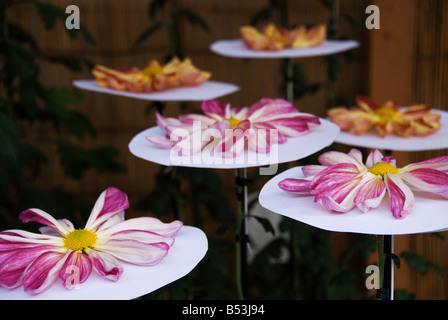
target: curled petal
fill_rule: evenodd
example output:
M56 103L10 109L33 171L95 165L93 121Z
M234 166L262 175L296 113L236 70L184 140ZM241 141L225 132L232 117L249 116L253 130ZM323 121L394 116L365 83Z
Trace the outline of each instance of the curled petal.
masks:
M226 105L225 105L220 102L216 100L207 100L202 103L201 107L203 112L207 115L213 118L218 121L223 121L221 120L225 119L226 113Z
M42 210L38 209L29 209L22 212L18 217L25 223L30 221L34 221L51 227L57 230L60 234L65 235L73 231L73 228L65 223L61 223L50 215Z
M201 84L210 78L211 74L207 72L200 70L193 65L191 59L187 58L181 62L176 65L174 69L176 81L174 86L196 86ZM169 66L165 66L165 72L169 73L169 70L166 70Z
M367 168L371 168L374 165L380 162L384 162L383 161L384 156L383 155L379 150L375 149L376 150L371 151L366 161L366 166Z
M362 170L366 168L365 167L364 164L360 163L357 158L353 157L352 155L341 152L335 151L330 151L321 155L318 160L322 165L326 166L330 166L338 164L351 164L355 165L358 169L358 170Z
M39 230L42 234L44 234L56 236L60 236L62 235L53 228L49 226L44 226L46 227L40 227ZM65 226L67 230L74 230L74 226L73 226L72 222L66 219L59 219L57 220L60 224Z
M127 195L118 189L110 187L103 192L97 200L86 224L85 228L91 230L95 230L103 223L115 215L122 213L125 209L129 208L129 204L128 200Z
M299 195L310 195L311 180L299 179L285 179L281 181L280 181L278 185L283 190L289 193Z
M305 27L300 27L295 33L293 29L290 33L294 33L289 36L292 48L304 48L313 47L321 45L326 38L327 34L326 25L320 25L312 27L308 32Z
M93 266L98 273L103 277L109 280L113 281L117 281L120 277L123 272L123 268L120 262L116 258L111 255L107 253L94 250L89 252L89 258L91 259Z
M145 136L146 140L154 144L159 147L164 149L168 149L172 148L175 144L176 143L164 137L149 136Z
M264 50L268 47L269 41L264 35L255 28L251 26L244 26L240 28L240 32L241 38L245 45L253 50L260 51Z
M379 178L371 174L367 174L363 179L362 185L356 195L354 199L354 204L363 212L367 212L369 209L378 207L383 199L386 193L386 187L384 182Z
M360 187L360 179L353 179L339 184L330 189L323 190L317 193L314 201L321 204L323 206L328 210L343 213L347 212L354 208L354 199Z
M378 105L369 98L365 96L359 95L356 98L356 102L359 107L363 110L369 113L373 113L375 110L379 108Z
M169 246L166 242L154 243L150 243L148 244L133 240L112 240L94 246L96 250L106 252L118 259L132 264L144 266L150 266L158 263L168 254Z
M90 259L85 255L77 251L72 251L66 259L64 264L59 272L59 278L63 281L66 288L71 289L76 288L80 284L85 282L89 277L92 271L92 263Z
M319 193L320 191L327 190L331 189L336 186L358 178L360 175L358 170L356 166L350 163L342 163L335 165L331 166L323 170L315 176L312 181L311 190L312 193L315 194Z
M166 129L169 126L175 126L173 127L179 126L183 126L183 124L179 119L167 117L162 116L159 112L157 112L155 113L156 117L156 122L158 126L162 129Z
M327 168L327 166L317 165L307 165L302 167L302 171L305 177L313 177L319 173L326 168Z
M385 179L386 186L389 193L390 199L390 206L392 213L395 218L400 219L405 217L412 211L414 203L414 195L410 189L401 179L396 176L392 174L388 173Z

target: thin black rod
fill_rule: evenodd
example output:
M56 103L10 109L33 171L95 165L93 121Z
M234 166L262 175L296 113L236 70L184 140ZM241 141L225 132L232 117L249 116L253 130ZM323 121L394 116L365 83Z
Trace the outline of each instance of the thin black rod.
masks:
M384 253L385 257L384 268L383 285L384 293L383 300L393 300L394 281L393 280L393 263L392 259L393 249L393 235L384 235Z
M247 227L248 202L247 197L247 168L242 168L240 169L236 169L236 190L238 202L237 215L237 222L236 249L236 267L238 294L240 299L246 299L248 287L248 280L247 248L249 240L248 236Z

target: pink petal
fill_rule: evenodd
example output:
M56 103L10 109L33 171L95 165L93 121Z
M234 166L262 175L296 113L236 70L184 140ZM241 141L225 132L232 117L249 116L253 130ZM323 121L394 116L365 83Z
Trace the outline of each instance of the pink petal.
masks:
M34 221L51 227L57 230L60 234L65 235L74 230L71 227L64 223L61 223L50 215L42 210L38 209L29 209L20 213L19 218L25 223L30 221Z
M380 162L384 162L382 161L384 157L382 153L378 150L376 149L371 151L366 161L366 166L367 168L371 168L374 165Z
M437 194L445 198L448 198L448 174L438 170L427 168L423 168L421 169L417 169L407 172L399 173L399 177L408 182L411 186L420 190L429 192Z
M170 149L175 143L164 137L146 136L146 140L152 143L161 148L166 149Z
M94 248L99 251L106 252L118 259L132 264L144 266L150 266L158 263L167 255L169 247L165 242L148 244L132 240L110 240L105 243L97 244Z
M289 193L295 194L298 195L310 195L311 180L299 179L286 179L281 181L280 181L278 185L281 189Z
M209 116L200 114L181 114L183 115L179 115L179 120L184 124L186 123L191 124L196 121L201 123L201 126L208 127L215 123L217 120Z
M412 192L406 184L398 177L392 174L388 173L385 179L386 186L389 193L390 199L390 205L392 213L395 218L400 219L405 217L412 211L414 203L414 196Z
M226 105L223 104L216 100L209 100L203 102L201 107L204 113L210 116L219 121L226 118L225 115L226 109Z
M300 112L288 101L283 99L274 99L264 98L249 108L248 119L252 122L264 122L275 119L277 117L284 117L288 114L292 113L296 114Z
M158 219L153 217L139 217L123 221L108 228L100 228L97 232L101 235L111 235L115 233L130 230L135 230L148 231L157 234L165 236L170 237L174 235L181 229L183 225L182 221L177 220L167 223L165 223Z
M318 160L320 164L321 164L325 166L330 166L344 163L348 164L350 163L356 165L356 167L360 170L365 169L365 166L361 163L358 162L357 159L348 154L342 152L336 151L330 151L321 155Z
M25 275L23 279L23 286L25 287L25 291L32 294L37 294L42 292L50 288L54 283L57 280L59 272L66 259L68 256L69 252L65 253L55 252L49 251L40 255L30 266L25 272Z
M127 195L118 189L110 187L104 191L97 200L86 224L86 229L95 230L103 223L112 217L118 214L121 214L125 209L129 208L129 204L128 200Z
M354 204L363 212L367 212L371 208L377 208L381 203L386 193L386 188L385 184L382 179L370 174L368 176L374 176L369 178L363 179L365 181L357 193L354 199Z
M426 168L431 169L435 169L443 172L448 173L448 156L440 156L442 157L438 157L420 162L410 164L406 166L401 169L403 171L410 171L412 170Z
M98 273L103 277L109 280L113 281L117 281L120 277L123 272L123 268L120 262L116 258L109 254L104 252L100 252L95 250L91 250L89 254L89 258L91 259L93 266Z
M323 170L327 168L326 166L316 165L307 165L302 167L302 171L305 177L312 177L316 175L322 171Z
M22 278L27 267L38 257L45 252L56 249L57 247L49 245L43 245L27 248L15 249L0 251L0 285L9 288L14 288L22 284Z
M59 277L64 283L66 288L71 289L76 288L80 284L85 282L89 277L92 271L92 263L90 259L84 254L77 251L72 251L69 255L59 272Z
M329 190L341 184L358 178L360 174L356 166L356 165L348 163L341 163L329 167L325 169L320 172L313 178L311 188L311 192L315 194L321 191Z
M137 230L124 230L119 232L113 233L110 237L111 240L132 240L137 241L148 244L152 243L156 243L165 242L170 248L174 244L175 240L174 238L160 235L149 231Z
M321 204L328 210L344 213L350 211L355 206L354 199L360 187L360 179L353 179L336 185L332 188L319 191L316 196L314 201Z
M44 226L46 227L40 227L39 230L42 234L44 234L56 236L61 236L59 232L53 228L49 226ZM74 230L74 226L73 226L72 222L66 219L57 219L57 220L61 225L65 226L67 230Z

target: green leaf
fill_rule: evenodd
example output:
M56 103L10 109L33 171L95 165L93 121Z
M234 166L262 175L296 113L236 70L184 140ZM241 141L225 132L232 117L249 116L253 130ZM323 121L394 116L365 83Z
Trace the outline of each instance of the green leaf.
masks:
M138 37L134 44L134 46L138 46L139 45L149 38L152 34L163 26L163 24L159 22L158 22L156 23L155 23L141 33Z
M28 143L18 143L19 155L21 162L21 164L28 168L37 173L40 168L42 164L48 164L48 160L45 154L39 149L35 147Z
M207 23L204 19L194 12L185 9L181 9L179 13L179 14L185 18L193 25L197 25L203 29L204 31L208 32L211 30L210 29Z
M153 19L157 13L157 11L159 11L163 9L167 2L167 0L152 0L152 1L148 8L148 14L150 19Z
M58 7L50 4L38 1L34 2L38 9L38 11L43 21L44 25L47 29L53 29L53 28L55 24L58 20L65 21L66 17L67 17L65 11L64 11Z
M61 156L60 162L64 169L66 175L73 178L78 179L89 169L95 169L98 173L111 172L117 173L125 171L125 167L115 160L118 155L118 151L111 147L102 147L89 150L85 150L73 144L59 140L58 145L58 150Z
M94 129L87 118L80 113L76 111L69 110L66 105L73 104L78 104L82 102L83 96L81 92L64 88L59 88L53 87L44 90L44 96L43 96L49 117L51 118L57 129L61 124L71 133L75 135L79 139L84 138L86 134L92 137L96 137L96 133Z
M275 236L275 230L270 220L266 218L254 215L250 215L250 217L255 218L262 226L267 233L270 233Z
M431 261L420 255L414 253L408 252L404 251L406 252L402 252L401 256L406 262L409 266L413 268L418 272L422 274L426 274L427 273L429 268L430 268L438 274L444 276L448 274L448 271L442 267L432 261Z
M36 42L31 34L20 26L12 22L8 21L6 21L9 34L12 38L21 43L25 44L29 44L32 49L36 51L40 50L39 49L37 42Z
M0 113L0 142L1 140L0 156L8 159L16 161L18 156L18 148L16 138L24 134L20 126L15 123L7 116L3 113Z

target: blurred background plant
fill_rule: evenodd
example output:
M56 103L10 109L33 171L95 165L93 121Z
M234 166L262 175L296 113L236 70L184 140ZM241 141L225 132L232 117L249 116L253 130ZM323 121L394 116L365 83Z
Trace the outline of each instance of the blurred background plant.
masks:
M57 148L60 164L67 180L81 178L87 169L93 169L101 173L113 173L124 172L124 166L117 161L118 152L114 147L106 146L89 149L83 148L82 143L87 139L95 139L96 131L86 116L76 110L74 106L82 102L83 96L80 92L68 88L55 86L48 87L43 85L40 73L40 63L45 62L59 64L77 72L85 68L91 68L92 64L87 60L72 57L68 55L55 55L44 52L39 48L39 39L35 39L29 31L9 19L8 14L12 7L30 4L35 6L42 23L49 32L56 26L64 26L67 15L61 8L42 1L22 0L5 0L0 3L0 127L0 226L20 226L17 216L22 210L36 206L57 216L61 216L80 222L90 213L91 205L76 195L66 190L63 185L49 189L40 176L41 171L48 163L48 149ZM96 42L84 26L79 33L65 28L71 37L80 36L93 46Z

